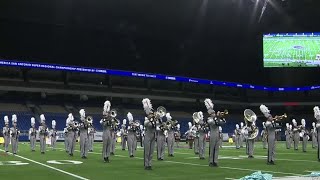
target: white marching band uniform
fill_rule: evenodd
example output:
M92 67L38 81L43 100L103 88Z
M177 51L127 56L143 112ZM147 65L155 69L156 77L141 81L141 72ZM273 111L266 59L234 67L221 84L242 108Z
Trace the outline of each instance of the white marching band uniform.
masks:
M17 127L17 117L14 113L12 116L12 123L13 127L10 128L11 139L12 151L13 154L17 154L18 149L18 145L19 139L20 131Z
M48 135L49 130L48 129L46 124L45 121L46 120L44 114L42 114L40 115L41 125L39 127L39 132L40 146L40 150L41 154L45 154L46 144L46 139Z
M120 132L121 138L121 142L122 150L124 151L126 148L127 147L128 135L127 125L125 124L127 124L127 120L125 119L123 119L123 122L121 126Z
M312 124L311 134L312 140L312 148L316 148L317 146L317 133L316 124L314 121Z
M299 126L297 125L297 121L294 119L292 119L293 132L293 136L294 150L298 150L298 146L300 138L299 132L300 130Z
M50 131L49 136L50 134L51 144L52 150L54 150L55 152L57 137L56 122L55 120L52 120L52 129Z
M29 130L29 135L30 145L31 151L35 151L35 149L36 137L38 132L35 126L35 119L33 116L31 119L31 128Z
M316 125L315 125L317 133L318 153L318 160L320 163L320 110L318 106L315 106L313 110L314 110L314 116L317 121L316 120Z
M10 137L11 137L9 124L9 120L8 116L4 116L4 122L5 126L3 127L3 131L2 131L4 138L4 143L5 151L8 152L9 152Z

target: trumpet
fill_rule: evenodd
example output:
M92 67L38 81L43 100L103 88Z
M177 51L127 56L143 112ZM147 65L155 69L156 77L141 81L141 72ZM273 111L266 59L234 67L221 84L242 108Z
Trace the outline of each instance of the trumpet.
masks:
M87 116L85 120L85 121L88 126L92 126L93 124L93 117L91 116Z
M287 118L287 114L285 112L284 114L279 116L277 114L274 118L273 116L273 120L277 121L281 120L285 118Z
M218 111L216 115L218 118L223 118L230 113L228 111L227 109L222 112Z

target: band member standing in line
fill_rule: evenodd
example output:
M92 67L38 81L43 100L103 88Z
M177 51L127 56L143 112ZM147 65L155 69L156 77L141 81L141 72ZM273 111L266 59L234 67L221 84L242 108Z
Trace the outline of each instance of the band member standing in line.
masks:
M205 99L204 103L208 111L209 116L207 121L210 129L210 133L209 150L209 155L210 157L209 162L209 166L212 167L217 167L218 165L219 143L220 139L219 130L219 126L221 126L225 124L226 122L223 113L220 113L218 110L217 115L213 109L214 105L211 100L212 99Z
M270 113L270 111L264 104L260 105L260 110L264 115L267 119L266 123L265 124L267 130L268 136L268 153L267 164L270 165L275 165L274 160L275 162L275 151L276 133L276 129L279 128L277 121L282 119L282 116L275 116L274 119Z
M312 128L313 127L311 130L312 142L312 148L316 148L317 146L317 134L316 125L314 121L312 124Z
M89 132L89 137L88 135L89 138L88 140L89 144L89 148L88 146L89 152L93 152L94 140L95 129L92 125L91 128L90 126L88 130Z
M290 131L290 127L289 123L286 123L286 129L285 133L286 139L286 148L289 149L291 148L290 140L291 136L290 138L291 134Z
M156 124L158 120L159 116L153 109L150 100L146 98L142 100L143 107L145 112L146 112L147 117L145 119L144 124L145 130L144 149L144 166L145 170L151 170L152 168L152 159L154 151L155 142L156 134Z
M298 146L300 138L299 134L300 128L300 126L299 128L295 119L292 119L293 127L293 134L294 146L294 150L298 150Z
M17 127L17 117L14 113L12 116L12 123L13 127L10 128L11 140L12 148L12 152L14 155L17 154L18 149L18 145L19 139L20 131Z
M52 120L52 128L50 132L51 140L51 146L53 150L54 151L55 151L56 145L57 130L55 129L56 125L56 121L54 120Z
M238 124L236 124L236 129L234 131L235 135L235 139L236 149L240 149L240 143L241 129L240 129Z
M4 145L6 153L7 152L9 152L10 137L10 133L9 120L8 116L4 116L4 119L5 127L3 127L4 144Z
M35 119L33 116L31 119L31 129L30 127L29 131L30 147L32 152L36 151L35 150L35 146L36 140L37 131L35 127Z
M177 128L174 135L175 135L175 139L177 148L179 148L179 145L181 137L180 128L180 124L177 124Z
M40 146L40 150L41 154L45 154L46 144L46 139L48 135L48 133L49 131L45 122L45 118L44 114L42 114L40 115L41 125L39 127L39 132Z
M127 145L128 133L126 125L126 121L128 120L124 119L123 118L123 122L120 130L121 138L121 142L122 150L124 151L126 149Z

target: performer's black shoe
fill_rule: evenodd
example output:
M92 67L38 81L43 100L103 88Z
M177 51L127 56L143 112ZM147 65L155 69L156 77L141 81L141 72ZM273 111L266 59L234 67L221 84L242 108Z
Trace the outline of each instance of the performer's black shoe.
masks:
M89 150L89 152L93 152L93 150Z
M65 152L68 153L67 149Z
M209 165L210 167L214 167L213 163L210 163Z
M45 154L45 152L41 152L41 154Z
M35 152L35 150L32 150L32 152Z
M248 158L254 158L254 156L249 155Z
M73 153L70 153L69 156L73 156Z
M13 155L16 155L16 153L13 153Z
M195 151L195 155L198 155L200 153L196 152Z
M104 157L104 162L107 163L109 163L110 162L108 157L106 157L105 159Z
M130 158L133 158L135 156L131 155L130 154Z
M201 161L202 160L206 159L204 157L200 157Z
M213 165L214 167L218 167L218 164L214 162Z
M122 151L125 151L125 149L122 149Z
M7 154L9 151L6 151Z
M111 155L115 155L112 151L111 154Z

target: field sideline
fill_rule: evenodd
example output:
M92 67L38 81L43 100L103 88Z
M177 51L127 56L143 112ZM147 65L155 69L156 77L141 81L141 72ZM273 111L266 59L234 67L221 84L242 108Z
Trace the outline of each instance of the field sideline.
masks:
M156 160L156 150L154 154L153 171L147 171L143 169L143 148L138 146L137 153L135 158L128 158L128 151L121 151L119 146L117 146L115 156L111 156L110 163L103 163L101 153L101 143L95 143L94 152L88 154L88 159L81 159L78 151L76 151L74 157L69 157L63 148L63 143L58 143L58 147L55 152L48 148L45 155L40 154L38 145L36 152L31 152L28 143L20 143L18 156L8 155L3 151L3 147L0 148L0 173L1 179L10 179L55 180L84 179L82 180L119 179L159 180L162 179L202 179L238 179L259 170L265 173L273 174L274 177L295 176L310 174L310 172L319 170L320 162L317 161L316 150L311 148L311 144L308 144L308 148L306 153L301 152L301 148L297 151L285 149L283 142L278 142L276 149L276 165L266 165L266 157L267 153L266 149L262 149L261 142L257 142L255 148L255 159L248 159L245 153L245 149L236 150L235 148L226 146L220 150L219 164L219 168L213 168L208 166L208 158L205 160L200 160L194 155L193 150L184 148L175 149L175 157L168 157L166 153L164 162ZM61 164L68 162L64 160L72 160L81 164ZM80 149L78 143L76 149ZM180 145L186 146L185 142ZM12 165L17 163L21 163L18 165ZM206 153L209 153L207 148Z

